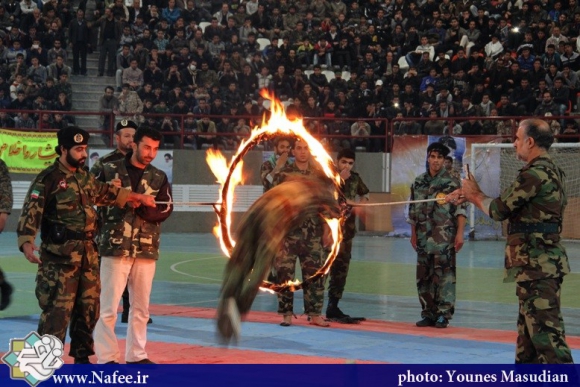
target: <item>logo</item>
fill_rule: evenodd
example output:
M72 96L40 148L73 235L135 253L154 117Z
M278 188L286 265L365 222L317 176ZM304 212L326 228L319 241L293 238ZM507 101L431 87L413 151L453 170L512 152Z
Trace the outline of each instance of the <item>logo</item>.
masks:
M65 181L64 179L62 180L58 183L59 187L63 189L64 190L66 190L68 186L67 185L66 179Z
M74 137L75 144L76 143L82 143L83 141L83 135L79 133L77 133Z
M25 381L31 386L35 386L51 377L57 369L61 368L64 363L62 359L63 353L63 344L57 337L50 335L39 336L37 332L32 332L22 339L10 339L10 350L2 357L2 361L11 368L10 377L14 380L21 380Z
M120 122L121 126L126 127L128 126L128 120L124 119Z

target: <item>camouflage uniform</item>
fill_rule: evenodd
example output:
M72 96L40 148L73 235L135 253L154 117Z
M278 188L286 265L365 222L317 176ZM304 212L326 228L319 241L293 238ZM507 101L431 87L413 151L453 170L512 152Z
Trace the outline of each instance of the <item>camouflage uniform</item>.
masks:
M161 223L171 215L174 206L166 204L159 204L153 208L141 206L135 209L131 207L106 207L103 212L103 221L99 233L99 252L102 256L101 275L103 279L103 290L101 296L101 315L95 329L96 351L99 363L118 362L120 354L114 330L117 314L117 308L124 289L128 285L131 304L128 320L129 325L125 349L125 361L130 362L137 362L147 358L145 350L150 294L155 268L155 262L159 257ZM122 186L137 193L154 196L157 201L172 201L171 188L164 172L149 164L142 169L133 166L131 160L133 153L129 152L123 159L103 164L103 171L98 178L104 181L111 181L118 174ZM123 270L123 265L129 269Z
M454 246L458 224L457 217L466 215L465 206L456 206L452 204L440 204L436 202L410 204L409 210L409 220L411 227L415 227L417 238L417 266L416 279L419 298L422 308L421 317L436 320L440 315L449 320L453 315L456 296L456 254ZM460 182L452 177L443 167L436 176L431 177L428 171L417 177L411 188L411 200L433 199L439 193L448 194L459 188Z
M504 282L517 282L516 293L519 299L518 334L516 353L516 363L573 363L571 352L565 340L565 329L560 308L560 290L563 276L571 272L565 248L561 245L559 232L509 232L505 252L505 273ZM510 227L520 223L552 224L561 225L564 211L567 202L564 172L554 164L548 154L532 159L520 172L513 184L498 197L492 201L489 207L489 215L495 220L509 220Z
M300 261L302 277L307 278L313 275L324 263L324 253L322 244L323 226L323 220L318 214L309 217L298 227L289 232L283 243L283 250L276 260L275 267L277 271L277 283L284 283L295 279L295 271L296 259ZM304 312L310 316L317 316L321 314L324 298L324 277L304 286ZM327 179L324 175L310 163L308 169L301 171L294 162L283 168L279 174L275 177L273 186L280 184L293 175L304 175L316 179ZM285 315L293 315L293 292L288 292L278 295L278 313Z
M42 262L38 268L35 293L42 311L38 328L39 335L52 334L64 342L69 321L71 344L69 354L76 358L83 358L94 354L92 333L99 315L99 305L100 283L98 261L95 243L92 238L96 225L96 212L93 205L125 205L130 192L100 182L83 167L71 172L58 159L54 164L43 171L34 179L26 196L17 228L18 244L21 251L24 243L33 243L38 230L41 230L40 258Z
M9 173L7 166L4 161L0 159L0 214L3 213L10 214L12 210L13 204L13 194L11 181ZM9 286L7 282L5 282L5 277L3 272L0 267L0 287L4 291L3 285ZM4 303L4 293L1 301ZM5 309L0 307L0 310ZM10 294L11 292L11 286L10 288ZM0 228L0 233L2 231Z
M103 173L105 163L112 162L119 160L124 159L125 155L118 149L114 149L113 151L105 155L97 160L94 164L90 171L96 178L102 181L101 176ZM127 287L126 287L122 297L123 303L123 312L124 316L128 316L128 311L130 307L129 295ZM104 216L105 210L106 212L106 207L101 207L97 209L98 217L98 230L100 230L105 221ZM96 242L99 243L98 232ZM101 256L99 253L99 261Z
M103 222L99 234L99 253L104 256L149 258L157 260L159 256L160 230L160 223L168 218L173 209L173 205L159 205L159 209L140 208L134 211L129 208L109 207L103 208ZM171 201L171 190L164 172L149 164L144 170L137 187L132 188L126 164L133 153L129 153L124 159L103 164L103 171L98 179L102 181L109 181L115 178L115 174L118 174L123 186L138 193L155 196L158 201ZM155 219L144 216L143 211L153 215Z
M269 180L267 177L274 169L276 165L277 158L274 153L270 158L263 163L261 167L261 179L263 186L263 192L267 192L272 187L274 182ZM285 166L286 167L290 165L290 161L288 160Z
M350 264L352 247L352 241L356 232L356 215L350 214L345 221L343 228L343 238L338 255L332 265L330 271L330 278L328 290L329 299L341 299L345 286ZM355 172L351 172L351 176L345 181L342 190L345 197L349 200L355 200L356 196L364 196L368 194L369 190L362 180L359 174Z

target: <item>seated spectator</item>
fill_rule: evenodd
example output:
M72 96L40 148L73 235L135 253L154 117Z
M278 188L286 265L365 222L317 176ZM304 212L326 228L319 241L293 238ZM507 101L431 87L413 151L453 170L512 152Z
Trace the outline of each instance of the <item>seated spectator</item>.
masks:
M56 80L60 80L61 79L60 75L65 72L69 78L72 72L70 67L66 65L64 61L64 57L60 55L57 55L55 62L49 65L47 69L47 76L52 78Z
M218 143L216 135L217 131L216 126L214 122L210 120L209 116L203 116L202 119L197 121L197 127L196 131L197 135L196 142L198 150L203 149L203 145L207 144L212 146L214 149L218 149Z
M360 119L351 125L351 136L353 136L352 141L352 146L356 148L359 147L363 147L367 152L370 143L370 139L369 137L371 133L371 129L369 124L365 120Z
M534 115L539 117L544 116L555 116L559 115L559 107L553 102L552 95L550 91L544 91L542 103L537 106L534 112Z
M28 112L22 112L16 117L15 121L15 125L14 127L18 129L28 129L32 130L36 129L36 124L34 120L30 117Z
M55 113L50 123L50 128L53 129L63 129L69 126L69 122L65 119L64 115L60 113Z
M426 135L444 135L445 121L437 119L437 110L429 110L429 116L430 120L426 121L422 132Z
M47 53L47 57L48 65L49 65L56 62L58 56L62 56L63 60L63 63L66 63L68 57L67 56L67 51L62 46L62 42L59 40L55 40L53 43L53 47L48 50Z
M12 42L10 47L4 51L2 58L3 62L8 63L8 65L10 65L17 62L17 57L20 53L23 57L25 61L26 59L26 52L21 46L21 42L17 40Z
M32 78L35 83L39 85L44 85L48 76L47 68L40 64L39 58L33 56L31 60L31 65L28 69L27 76Z
M559 143L567 143L578 142L580 141L580 137L578 137L579 132L579 128L578 123L574 120L566 120L564 127L564 129L560 131L560 135L573 136L573 135L576 137L559 137L558 140Z
M132 58L130 61L130 65L122 71L122 80L123 84L129 84L132 90L137 90L144 84L143 71L138 68L138 62L136 58Z
M0 111L0 127L9 129L10 128L14 128L15 124L14 120L8 113L4 111Z

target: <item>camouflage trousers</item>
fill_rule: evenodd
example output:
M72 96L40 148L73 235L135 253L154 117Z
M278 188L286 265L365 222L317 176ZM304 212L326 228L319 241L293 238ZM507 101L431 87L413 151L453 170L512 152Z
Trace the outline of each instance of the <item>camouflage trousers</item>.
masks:
M329 282L328 293L329 299L335 298L336 299L341 299L344 291L348 274L351 257L352 245L353 239L349 239L347 240L343 240L340 246L339 254L337 256L331 267L329 274L330 277Z
M517 323L518 334L515 360L516 364L538 363L543 364L569 364L573 363L571 351L566 342L564 323L560 308L560 298L562 278L555 278L521 282L517 283L516 291L519 301L519 313Z
M90 258L83 254L80 266L60 263L56 260L46 260L39 266L36 279L36 296L42 312L39 319L38 331L39 335L50 334L56 336L64 343L67 329L70 323L69 333L71 340L69 355L76 358L94 355L93 331L99 316L100 281L98 260L96 255Z
M278 283L284 283L295 279L295 272L296 262L299 261L303 280L310 277L321 267L324 262L321 238L317 237L309 239L291 238L286 238L284 242L284 252L277 260L276 266ZM304 285L304 313L310 316L320 315L322 311L324 296L324 276L316 281ZM284 315L292 315L293 311L294 293L289 291L278 295L278 313Z
M450 250L448 254L422 254L418 255L416 277L418 293L419 298L422 308L421 317L426 317L435 320L440 314L450 320L454 313L454 308L456 297L456 256L454 251Z

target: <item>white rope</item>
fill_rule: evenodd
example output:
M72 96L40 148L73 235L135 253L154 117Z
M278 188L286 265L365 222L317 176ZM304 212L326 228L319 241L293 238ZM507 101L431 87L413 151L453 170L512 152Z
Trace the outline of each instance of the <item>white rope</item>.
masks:
M392 202L374 203L358 203L348 202L349 205L355 207L364 207L385 206L404 204L407 204L422 203L438 201L443 201L446 199L444 198L434 198L432 199L413 200L403 201Z
M157 201L154 203L159 204L171 204L175 206L212 206L219 205L222 203L206 202L185 202L165 201Z
M391 202L373 203L360 203L348 202L349 205L355 207L363 207L386 206L404 204L424 203L429 202L440 201L444 201L444 198L434 198L430 199L414 200ZM171 204L175 206L212 206L219 205L222 203L206 202L183 202L161 201L156 201L156 204Z

